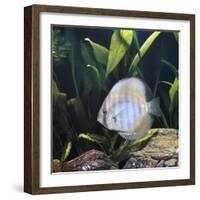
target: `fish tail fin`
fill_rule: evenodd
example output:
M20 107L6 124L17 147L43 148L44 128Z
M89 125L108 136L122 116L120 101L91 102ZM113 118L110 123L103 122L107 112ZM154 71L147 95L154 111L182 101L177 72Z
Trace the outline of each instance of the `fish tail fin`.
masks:
M149 102L147 102L147 106L148 110L149 113L155 116L159 116L158 117L161 115L160 110L160 98L158 97L156 98L155 98Z

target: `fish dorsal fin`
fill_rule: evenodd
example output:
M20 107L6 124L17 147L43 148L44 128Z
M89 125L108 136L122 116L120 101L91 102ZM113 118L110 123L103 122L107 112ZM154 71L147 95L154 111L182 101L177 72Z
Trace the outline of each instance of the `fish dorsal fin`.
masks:
M146 97L146 87L144 83L141 79L133 77L129 78L126 78L119 81L114 85L110 92L111 93L119 92L117 93L121 94L119 93L124 93L126 91L132 91L134 93L136 91L141 95L145 97Z

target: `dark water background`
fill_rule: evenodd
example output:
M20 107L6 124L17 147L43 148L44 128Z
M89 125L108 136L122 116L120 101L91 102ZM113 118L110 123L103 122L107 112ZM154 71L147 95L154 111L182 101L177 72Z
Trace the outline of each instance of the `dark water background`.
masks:
M72 67L72 62L70 58L70 53L70 45L76 45L76 55L75 59L76 65L80 67L76 70L76 75L77 81L80 86L80 90L87 90L87 85L84 85L82 81L86 75L84 70L82 70L84 67L83 60L81 57L81 52L80 43L84 41L85 38L89 38L96 43L100 44L109 49L112 33L113 35L113 29L109 29L80 27L72 27L52 26L52 43L57 40L60 47L66 43L69 44L68 50L64 51L64 56L59 57L59 50L57 53L59 59L55 59L52 55L52 79L56 81L59 92L63 93L67 95L66 101L76 97L75 85L73 84ZM159 79L173 83L175 76L172 70L171 70L161 62L162 58L173 64L178 70L178 43L171 31L165 31L160 34L141 61L138 65L143 74L143 79L152 90L153 91L157 80L157 76L159 75ZM93 127L89 128L85 125L80 126L80 123L77 123L78 120L83 121L82 119L77 119L77 116L73 116L73 113L69 112L65 117L70 116L69 124L73 124L73 128L76 127L75 135L72 130L67 129L62 121L61 112L63 112L63 116L65 116L64 112L68 112L70 109L63 111L57 109L58 105L54 101L53 106L53 157L58 158L62 152L61 147L65 147L65 141L69 141L68 135L70 130L74 135L72 144L82 146L80 151L84 151L94 147L93 144L81 142L75 138L79 135L78 134L83 132L96 133L101 135L102 131L101 125L94 121ZM170 117L166 104L163 100L163 94L169 95L169 86L164 84L160 84L155 96L161 97L161 109L168 120L174 121ZM146 39L152 34L153 30L136 30L139 44L141 46ZM120 79L128 76L123 70L123 63L120 62L118 75ZM68 158L69 160L79 154L78 148L74 147ZM135 45L131 45L129 51L131 55L135 55L138 51ZM117 80L110 75L111 84L107 87L111 88ZM152 127L163 127L156 119ZM106 93L102 91L101 100L97 107L99 108ZM72 44L70 35L72 35L76 42ZM171 128L178 128L178 124L172 126ZM119 145L122 139L118 137L118 144ZM90 106L98 102L93 101ZM53 35L57 31L58 35ZM57 141L61 139L61 143ZM176 114L178 119L177 112ZM61 49L61 53L63 53Z

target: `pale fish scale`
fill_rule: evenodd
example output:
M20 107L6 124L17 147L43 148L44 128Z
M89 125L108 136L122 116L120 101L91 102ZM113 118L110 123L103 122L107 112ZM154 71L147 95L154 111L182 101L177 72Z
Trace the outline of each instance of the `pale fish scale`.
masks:
M153 121L151 116L147 113L145 113L140 120L140 121L137 126L134 131L137 133L138 138L144 136L147 132L151 126Z
M138 124L140 120L140 119L142 116L144 112L144 111L141 104L140 98L136 98L135 96L134 101L134 114L133 121L134 121L132 129L129 131L134 131L135 127L139 125Z
M133 138L132 136L133 134L135 139L135 137L139 137L145 133L151 127L152 123L152 119L147 109L146 95L145 85L140 79L136 78L128 78L120 81L115 84L108 95L105 99L99 113L104 116L103 124L107 128L111 130L121 131L120 135L127 135L123 137ZM106 110L106 114L102 112Z

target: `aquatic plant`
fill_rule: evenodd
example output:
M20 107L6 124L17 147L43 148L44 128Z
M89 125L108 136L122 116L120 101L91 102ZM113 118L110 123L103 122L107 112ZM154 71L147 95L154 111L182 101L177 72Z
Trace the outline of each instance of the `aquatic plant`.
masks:
M120 29L108 30L97 30L104 35L106 39L101 43L95 40L95 36L89 34L85 36L83 28L58 27L56 25L52 30L52 44L53 76L52 85L53 107L53 158L57 158L63 162L72 158L90 149L95 148L100 150L115 158L124 151L129 151L143 142L153 135L151 131L145 137L137 141L127 143L114 132L106 129L97 122L97 115L101 105L105 97L116 82L122 78L134 76L139 77L144 80L152 91L152 96L159 96L161 100L161 117L155 120L153 127L160 128L178 128L178 32L172 32L148 31Z

